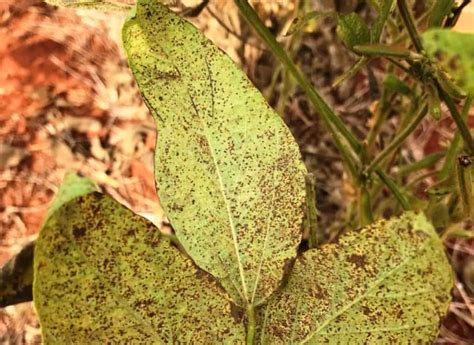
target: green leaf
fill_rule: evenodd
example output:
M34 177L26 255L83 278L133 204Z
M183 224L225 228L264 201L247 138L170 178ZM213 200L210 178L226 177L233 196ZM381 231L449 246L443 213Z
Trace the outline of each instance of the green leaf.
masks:
M96 192L75 199L58 208L51 216L41 231L36 244L34 263L35 277L33 293L35 305L42 327L43 340L46 344L133 343L243 343L245 332L240 312L233 306L228 297L213 278L195 266L192 261L174 248L152 223L137 215L109 197Z
M453 280L451 270L440 241L433 228L422 213L409 212L398 218L380 221L357 232L351 232L341 238L338 243L326 245L320 249L307 251L295 264L287 285L281 292L273 296L261 313L262 328L258 336L262 344L290 343L325 344L403 344L430 343L437 335L440 321L447 309Z
M411 94L411 90L409 86L403 81L399 79L396 75L390 73L385 76L383 83L385 87L393 91L398 92L404 95L409 95Z
M157 123L158 137L155 158L155 173L160 200L184 248L198 265L218 278L237 304L241 305L261 303L278 287L287 263L296 256L296 249L300 241L305 195L305 171L298 148L291 134L278 115L266 102L263 97L233 62L193 26L154 0L138 1L136 11L126 22L123 29L123 39L131 67L143 96Z
M370 29L371 35L371 43L379 43L380 39L383 29L387 21L394 4L394 0L371 0L371 5L377 9L378 15Z
M363 44L370 43L371 38L369 29L367 25L360 16L356 13L352 12L353 13L339 15L337 27L337 33L340 39L345 43L348 48L352 49L354 46Z
M470 34L455 32L443 29L433 29L423 33L422 36L424 46L427 53L433 60L437 61L442 68L447 71L461 89L471 94L474 94L474 61L472 57L474 56L474 35Z
M315 21L321 18L331 17L337 18L337 13L330 11L312 11L305 13L303 13L294 18L286 34L287 35L291 35L309 26L310 22Z
M429 23L429 27L438 27L442 26L444 18L449 15L454 4L454 0L434 0L433 3L432 9L430 15Z
M58 192L50 206L49 206L46 219L60 208L64 204L77 197L91 193L97 191L97 188L94 182L88 178L79 176L75 172L66 174Z
M119 1L109 0L45 0L45 2L51 5L63 7L78 8L84 8L89 9L121 11L130 9L131 5L126 4Z

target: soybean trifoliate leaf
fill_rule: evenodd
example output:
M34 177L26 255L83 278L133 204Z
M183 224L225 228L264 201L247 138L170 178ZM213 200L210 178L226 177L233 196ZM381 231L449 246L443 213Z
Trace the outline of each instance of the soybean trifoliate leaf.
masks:
M242 343L245 338L245 332L240 314L230 301L226 293L210 275L196 267L193 262L172 246L153 224L137 215L107 196L95 192L75 199L58 208L50 217L41 231L36 244L34 264L35 268L34 299L42 328L43 339L46 344L133 343Z
M189 23L153 0L139 0L134 12L124 25L123 38L130 64L143 96L157 123L158 137L155 156L155 173L160 199L182 245L199 266L218 278L237 304L241 305L261 303L278 287L287 263L295 257L301 234L300 230L305 196L305 171L298 148L291 134L278 115L266 102L263 97L233 62Z
M370 43L371 38L369 29L367 25L357 13L353 12L352 13L339 15L338 20L337 29L337 33L339 37L344 43L348 48L352 49L354 46L363 44Z
M441 242L433 228L424 215L409 212L398 218L378 222L358 232L352 232L342 237L338 243L324 246L320 249L310 250L297 260L287 284L282 291L271 297L260 313L261 328L258 337L262 344L411 344L430 343L437 335L441 318L447 310L452 284L452 273Z
M474 94L474 35L465 33L455 32L443 29L432 29L423 33L422 36L424 47L428 55L438 63L454 80L461 89L471 94Z

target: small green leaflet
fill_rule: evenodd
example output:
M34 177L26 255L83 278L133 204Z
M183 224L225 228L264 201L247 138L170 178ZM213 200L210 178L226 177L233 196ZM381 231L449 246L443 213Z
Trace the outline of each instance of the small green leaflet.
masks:
M238 305L260 304L278 287L286 266L296 255L296 249L300 241L305 195L305 168L301 160L298 147L291 134L278 115L266 102L264 98L235 64L193 26L154 0L139 0L135 10L127 20L123 29L123 40L131 67L143 96L157 123L158 137L155 158L155 173L160 200L185 250L201 268L217 277Z
M339 15L338 18L337 33L340 39L346 44L348 48L352 49L354 46L371 42L371 34L369 28L362 18L356 13L352 12L353 13Z
M459 87L470 94L474 94L474 35L465 33L454 32L446 29L433 29L427 31L422 34L423 45L428 55L440 65L454 80Z
M351 232L341 238L338 243L324 246L320 249L310 250L297 260L287 284L282 291L271 298L260 314L261 328L257 338L261 344L405 344L430 343L438 333L440 321L447 311L453 279L450 267L441 242L434 230L423 214L409 212L400 217L381 221L358 232Z
M210 275L196 267L191 260L174 248L155 226L105 195L95 192L69 201L52 213L41 231L36 245L34 263L35 269L34 300L42 328L44 344L135 343L213 343L240 344L245 338L245 328L238 309L230 302L230 298Z

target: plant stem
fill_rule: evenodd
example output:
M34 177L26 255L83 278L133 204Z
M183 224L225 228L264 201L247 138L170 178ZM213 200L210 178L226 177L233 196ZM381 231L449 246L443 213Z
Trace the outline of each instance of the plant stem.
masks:
M296 80L306 94L318 113L320 114L323 121L346 162L348 166L353 166L352 162L349 158L351 154L350 150L347 150L346 146L338 141L338 134L345 138L361 162L368 161L368 155L365 148L353 135L346 127L339 117L337 116L304 76L288 55L266 27L249 4L247 0L234 0L239 9L241 14L246 20L251 25L261 38L268 46L272 52ZM404 208L409 207L408 203L404 198L395 182L390 179L382 170L378 169L376 171L379 176L384 176L381 179L394 194L397 199Z
M404 210L410 210L411 206L409 202L398 187L382 170L378 169L375 170L375 171L377 175L382 181L390 190L394 195L397 199Z
M437 86L439 94L442 99L447 106L450 112L453 119L456 124L460 134L464 141L466 146L466 150L471 154L469 155L474 155L474 142L470 131L462 117L458 111L455 104L453 100L438 84Z
M308 173L305 178L306 186L306 195L307 217L307 225L309 229L309 239L308 237L309 248L316 248L320 242L320 237L318 229L317 217L316 194L316 176L312 173Z
M420 53L423 49L421 41L415 25L415 22L410 10L408 8L406 0L397 0L397 3L400 14L409 34L410 37L414 45L416 50Z
M438 175L439 179L442 180L446 179L449 175L453 167L455 160L455 156L458 150L459 150L459 146L461 138L458 130L457 131L447 151L445 160L443 166ZM464 123L467 119L471 105L472 105L473 98L470 94L466 99L461 113L461 117Z
M364 56L365 57L360 57L358 61L348 70L341 75L337 77L330 87L335 88L340 84L346 80L351 78L355 75L364 67L368 64L369 60L369 58Z
M303 75L279 43L266 27L250 5L247 0L234 0L243 16L265 42L274 54L296 80L300 86L305 92L315 108L320 114L322 118L332 135L336 135L336 133L330 125L331 123L347 141L358 156L362 150L362 145L353 135L344 124L340 118L336 115Z
M413 131L423 119L426 114L428 109L427 105L420 108L417 114L413 116L412 120L390 143L375 159L373 159L369 166L366 169L366 173L369 174L385 160L391 153L402 145L405 140Z
M473 175L474 169L471 165L470 159L467 155L466 158L469 162L468 166L464 166L458 161L457 168L457 176L459 193L465 217L468 219L473 219L474 205L473 190L474 182Z
M255 332L256 328L255 307L251 304L247 306L246 314L247 316L247 323L248 321L247 328L247 335L246 344L248 345L252 345L254 344Z
M365 185L360 189L359 208L359 226L362 227L372 223L374 221L371 206L370 198L370 194L367 189Z
M445 156L444 152L437 152L427 156L420 160L413 163L400 166L397 173L401 176L404 176L413 172L416 171L426 168L430 167L440 160L441 158Z

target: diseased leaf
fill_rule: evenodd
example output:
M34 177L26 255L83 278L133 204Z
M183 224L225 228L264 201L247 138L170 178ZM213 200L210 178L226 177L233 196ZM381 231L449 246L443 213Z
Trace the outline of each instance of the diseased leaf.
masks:
M123 39L131 67L145 100L157 123L158 135L155 160L155 173L160 199L182 245L200 267L217 277L238 305L260 304L279 286L287 262L295 257L300 238L305 194L305 171L298 148L289 130L247 78L229 58L208 40L193 26L153 0L141 0L124 26Z
M459 87L470 94L474 94L474 35L465 33L455 32L443 29L432 29L423 33L422 36L424 47L428 55L433 59L438 62L441 67L449 73Z
M337 27L337 33L339 37L345 44L348 48L352 49L354 46L363 44L370 43L370 32L368 26L358 14L354 12L351 13L339 15Z
M35 262L34 302L41 322L43 339L46 344L137 343L243 343L245 332L239 311L232 304L226 294L212 277L195 266L192 261L181 254L155 226L105 195L96 192L75 199L58 208L51 216L41 231L35 249Z
M33 255L35 243L32 242L27 245L14 257L9 260L0 270L0 307L31 300L31 292L33 281ZM79 196L88 194L97 190L95 184L89 179L80 177L74 173L68 173L65 177L63 182L55 198L49 207L46 218L47 219L60 207L67 202Z
M422 213L417 214L410 212L400 217L381 221L360 231L350 233L342 237L338 243L324 246L320 249L310 250L297 260L287 284L281 292L274 295L263 309L260 316L262 327L258 336L262 344L328 344L407 344L430 343L437 335L440 321L447 309L453 280L451 270L439 238Z
M78 176L75 172L66 174L58 192L50 206L49 206L46 219L59 209L62 205L77 197L91 193L97 191L97 188L94 182L88 178Z
M45 2L55 6L67 7L76 8L84 8L89 9L122 11L130 9L131 5L114 0L45 0Z

